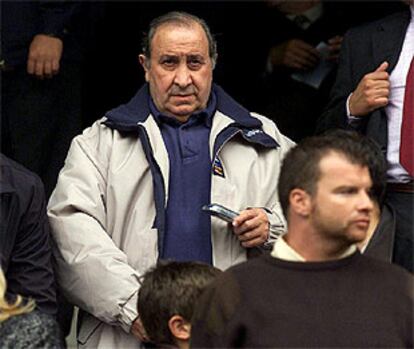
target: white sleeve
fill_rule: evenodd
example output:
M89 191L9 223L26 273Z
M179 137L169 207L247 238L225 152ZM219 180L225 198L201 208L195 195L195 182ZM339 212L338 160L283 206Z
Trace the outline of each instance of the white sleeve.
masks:
M105 199L106 187L106 171L112 137L112 132L97 121L93 126L85 131L83 135L76 137L73 141L63 168L59 176L58 182L49 202L48 213L55 244L54 252L57 263L57 277L62 290L71 302L108 324L121 326L128 333L131 325L137 316L137 294L139 287L139 274L128 264L127 257L114 243L106 229L107 224Z
M354 128L356 128L359 126L362 119L362 118L355 116L351 115L349 105L350 97L352 96L352 92L348 97L346 101L346 107L347 119L348 125Z

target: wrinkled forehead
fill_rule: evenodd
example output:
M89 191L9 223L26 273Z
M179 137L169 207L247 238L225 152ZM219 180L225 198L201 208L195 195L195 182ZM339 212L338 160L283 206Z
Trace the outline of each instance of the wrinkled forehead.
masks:
M154 33L151 44L153 44L157 41L162 40L171 40L178 39L176 35L185 36L190 38L195 41L201 41L208 46L208 39L203 27L199 23L191 21L187 21L183 22L179 21L170 22L164 23L157 27Z
M164 24L157 29L152 40L151 47L151 56L157 56L166 54L181 55L194 55L194 54L208 57L209 53L208 39L202 27L196 23L192 25L187 26L172 24Z

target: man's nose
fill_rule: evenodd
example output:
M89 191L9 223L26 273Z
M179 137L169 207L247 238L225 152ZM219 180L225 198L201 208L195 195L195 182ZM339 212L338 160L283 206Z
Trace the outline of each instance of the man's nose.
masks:
M174 82L174 83L183 88L191 84L192 83L191 72L187 66L186 64L180 64L176 71Z
M363 191L364 192L361 192L358 203L358 206L359 210L364 211L370 212L373 210L374 206L373 199L367 192Z

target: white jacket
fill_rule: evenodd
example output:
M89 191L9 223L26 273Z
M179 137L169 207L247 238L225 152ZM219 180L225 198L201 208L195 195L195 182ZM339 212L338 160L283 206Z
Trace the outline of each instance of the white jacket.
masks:
M73 140L64 167L60 173L57 186L50 200L48 213L56 246L55 253L58 265L58 280L67 298L86 312L81 315L81 325L77 342L88 347L117 348L139 348L140 344L129 332L131 324L137 317L137 295L140 284L140 275L157 262L159 247L163 234L164 212L168 199L169 168L168 155L161 133L148 108L148 88L146 84L129 103L107 113L106 117L96 122ZM271 237L275 238L285 230L285 222L277 199L277 183L281 161L286 152L294 143L280 133L274 123L263 116L251 114L226 95L216 84L213 88L217 98L217 110L214 115L210 136L210 149L211 159L219 159L225 177L212 173L211 190L211 202L219 203L238 212L248 207L264 207L268 209L271 226ZM225 269L246 259L246 251L224 221L214 217L211 221L213 254L213 264L219 268Z

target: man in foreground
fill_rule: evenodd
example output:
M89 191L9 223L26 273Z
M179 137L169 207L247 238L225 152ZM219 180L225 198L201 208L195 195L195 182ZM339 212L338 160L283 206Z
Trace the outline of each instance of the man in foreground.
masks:
M49 215L57 247L58 279L68 298L82 309L78 342L88 347L120 348L139 347L138 339L145 340L136 307L141 275L159 259L206 262L223 270L246 259L247 250L270 242L284 229L284 220L277 201L277 180L281 159L292 145L291 141L281 135L274 124L265 117L250 113L212 82L213 69L217 55L215 42L205 22L190 14L171 12L152 21L139 59L145 71L146 83L130 102L110 111L81 135L74 139L56 188L49 203ZM218 203L240 213L230 225L203 212L202 206L213 202Z
M411 348L413 344L414 281L410 274L397 266L363 256L357 251L356 244L364 238L368 227L373 206L371 195L372 183L368 167L372 151L370 142L358 135L339 131L330 135L308 139L289 152L282 165L279 183L279 198L288 222L288 232L275 243L272 253L231 268L220 276L206 290L196 308L193 320L191 347L303 347L310 348L333 347L386 347Z

